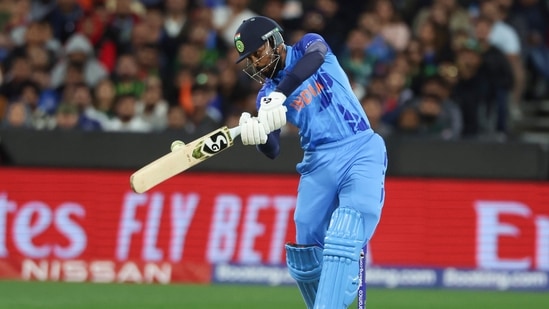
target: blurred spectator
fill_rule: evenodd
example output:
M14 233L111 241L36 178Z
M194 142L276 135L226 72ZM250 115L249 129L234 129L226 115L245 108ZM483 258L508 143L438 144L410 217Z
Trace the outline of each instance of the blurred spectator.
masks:
M64 79L67 74L68 67L72 66L81 70L83 75L84 81L89 87L94 87L98 81L108 76L108 73L104 66L99 62L95 56L93 48L89 40L86 36L77 33L68 39L66 43L64 57L53 67L51 81L52 87L56 88L62 85Z
M151 42L155 43L160 44L162 39L164 23L164 13L161 6L148 7L146 10L142 19L142 21L148 25L149 33L148 35Z
M337 0L314 0L309 8L305 7L305 13L303 16L301 26L306 32L312 32L321 34L323 36L333 52L337 55L341 53L348 31L353 24L355 20L345 20L340 16L338 14L340 8Z
M13 43L10 37L5 33L0 33L0 63L5 63L13 48Z
M526 89L527 98L536 100L543 99L549 99L549 45L544 43L543 38L541 33L534 32L532 31L529 35L527 43L528 45L526 52L526 65L530 72L528 85L531 86Z
M151 76L145 82L145 89L141 97L136 104L136 117L139 117L143 120L151 125L153 131L160 131L165 129L167 125L167 116L169 105L163 97L162 86L161 80L157 77Z
M192 88L195 80L194 73L190 68L185 67L181 67L178 72L177 76L173 82L174 95L177 99L177 105L181 106L188 115L193 112L192 93Z
M385 94L383 98L383 111L382 120L391 125L395 125L402 107L415 96L412 91L406 84L406 77L403 73L396 71L390 71L386 76L384 83L385 83Z
M105 130L109 131L124 132L152 132L152 125L136 115L136 106L137 100L136 95L129 93L117 96L114 108L114 116L105 127Z
M92 10L87 13L82 17L77 25L77 31L87 37L93 47L97 59L109 73L113 71L115 65L117 54L117 47L114 38L108 35L106 23L108 22L108 12L105 6L102 2L97 2Z
M456 0L433 0L430 6L422 8L414 17L413 23L410 25L415 33L419 27L425 20L430 19L434 21L436 25L441 25L445 24L451 34L456 31L471 31L471 19L466 9L461 6L460 1Z
M383 102L380 97L375 95L370 94L364 96L360 101L362 106L366 113L372 129L383 137L388 137L392 132L392 126L382 121L383 109Z
M448 101L444 102L439 96L432 94L422 94L419 98L408 104L406 114L416 110L418 118L414 118L414 114L400 116L410 118L405 120L401 118L401 127L414 134L420 137L427 138L432 138L446 140L455 140L460 138L462 127L462 119L459 109ZM408 126L402 126L404 123Z
M30 15L32 20L44 20L44 19L54 8L56 4L56 0L31 0L31 2Z
M30 114L31 120L31 124L34 129L45 129L51 127L51 120L49 116L45 111L41 109L39 105L40 91L38 84L29 80L23 83L20 96L18 101L25 103Z
M451 96L452 90L452 86L444 78L439 75L434 76L429 78L422 84L421 94L428 95L434 95L440 98L442 103L448 105L452 105L457 108L456 103L452 100Z
M478 48L475 44L466 43L457 51L456 58L456 65L458 77L454 86L451 97L454 102L459 105L464 122L462 135L466 138L475 137L483 132L482 122L479 116L483 106L487 105L489 101L487 93L486 79L481 74L480 68L482 64L482 57Z
M32 129L32 120L31 113L27 105L23 102L13 102L8 105L4 118L2 122L2 127L6 128L27 129Z
M414 93L420 93L421 84L423 83L424 79L434 74L435 72L432 67L427 66L424 60L424 53L422 45L420 41L416 38L412 38L409 43L404 52L409 67L408 74L407 78L409 86Z
M218 71L214 69L205 69L198 72L195 81L200 84L204 84L207 88L211 90L210 96L208 104L208 110L211 117L220 122L224 121L223 120L223 111L225 110L225 106L222 106L223 101L218 91L220 87L219 86L219 82L220 80Z
M490 42L504 53L508 59L513 71L514 78L514 82L510 98L509 107L510 114L515 118L520 117L520 112L519 105L522 99L525 83L525 74L521 51L521 43L517 31L505 21L508 13L508 8L500 5L498 0L480 0L480 14L493 21L489 37Z
M369 95L374 95L379 96L384 101L387 95L387 86L385 80L385 76L381 75L379 76L373 76L366 88L366 94Z
M137 1L129 0L117 0L112 2L115 6L111 9L111 13L106 24L106 31L109 38L111 38L116 45L116 53L119 54L126 53L132 51L132 31L135 25L139 23L141 16L137 13L142 13L142 9L135 6L141 4Z
M172 69L175 73L174 79L169 79L174 81L165 87L165 93L167 98L174 98L180 96L182 91L186 91L190 93L190 84L181 79L182 76L190 76L190 80L194 79L194 75L201 69L201 62L202 58L200 46L188 42L180 44L175 60L174 66Z
M425 81L422 87L421 95L432 95L440 98L441 106L444 113L451 125L452 139L462 138L461 137L463 130L463 116L458 105L451 97L452 89L452 85L439 75L435 75Z
M52 57L49 55L47 50L43 48L35 46L36 47L31 47L27 49L27 58L29 59L31 66L33 70L51 70L53 64Z
M273 0L266 0L261 9L261 15L266 16L276 21L284 30L287 39L299 26L299 18L301 14L302 8L302 4L297 1ZM296 9L297 16L288 14L288 9L293 5L297 6Z
M511 26L516 29L521 39L523 48L523 56L528 73L525 91L526 99L535 100L549 98L549 15L548 4L538 0L519 0L513 2L513 6L508 10L509 14L506 20Z
M161 69L162 79L166 81L175 80L178 71L177 64L177 56L181 44L187 40L188 32L191 26L189 10L189 4L188 0L166 0L164 3L164 19L162 31L160 39L160 51L162 52L163 66ZM166 82L165 85L166 86L165 91L166 96L172 96L174 90L172 86L173 83Z
M406 105L402 109L398 116L397 124L395 130L399 136L410 136L415 137L419 136L420 126L421 122L419 112L416 106Z
M10 63L12 58L20 56L28 57L31 63L33 69L42 69L51 70L51 68L56 61L61 49L60 43L52 37L51 28L47 23L36 21L34 21L29 23L24 32L22 40L13 48L6 59L6 63Z
M192 129L189 123L185 112L181 106L170 106L168 110L167 117L167 125L165 129L166 132L171 132L179 134L188 134L192 133Z
M93 90L93 105L95 109L99 112L103 114L108 118L113 117L113 109L116 97L116 93L115 86L112 80L108 78L105 78L98 83Z
M452 89L458 82L458 68L455 61L458 54L461 49L465 46L467 42L471 40L471 35L469 32L462 30L457 30L452 34L451 39L449 53L448 51L449 58L441 61L438 65L437 72L430 77L440 77L447 85L447 89ZM422 84L419 88L424 88Z
M59 93L60 101L62 102L71 101L75 88L81 84L85 84L85 80L83 71L80 65L69 63L64 78L63 83L55 90Z
M252 92L253 90L249 85L251 79L243 77L244 73L236 66L228 61L224 61L218 64L219 75L218 88L218 94L220 101L221 110L224 115L230 115L236 106L238 101L245 97L248 92Z
M84 13L77 0L57 0L54 6L44 19L51 25L53 32L53 36L63 44L76 32L78 22Z
M192 132L200 135L205 134L214 130L220 126L222 122L217 117L217 112L213 111L209 104L212 98L215 94L215 90L210 87L205 83L198 81L193 85L191 97L192 107L192 113L187 114L189 122L192 128Z
M376 69L377 60L374 56L367 52L366 46L368 46L372 39L371 35L359 29L352 29L347 38L343 51L339 56L339 60L344 70L351 76L353 81L365 86Z
M37 84L40 90L40 96L38 99L38 107L49 115L53 115L59 103L59 94L51 85L51 78L50 71L46 69L34 69L31 74L31 80Z
M7 31L10 18L10 8L11 10L10 4L12 4L7 1L0 1L0 29L2 34L7 34L6 31Z
M213 18L213 25L227 45L230 46L234 46L234 36L236 31L242 22L247 19L257 15L258 14L250 9L249 10L250 0L226 0L224 4L218 5L212 8Z
M177 60L177 67L180 68L182 67L187 68L195 72L199 71L202 67L202 48L198 44L192 43L187 41L187 42L182 43L179 47L176 60Z
M406 55L404 52L400 52L402 53L397 54L394 59L390 64L390 65L387 70L392 71L398 72L404 75L405 77L406 82L406 86L411 89L410 76L411 68Z
M78 125L81 129L89 131L97 130L101 130L108 126L110 119L100 112L96 110L93 104L93 100L91 90L86 84L82 83L75 84L67 103L76 107L79 113L79 121Z
M438 27L432 20L428 19L418 26L417 38L422 47L422 64L424 71L424 73L427 77L432 76L438 71L438 66L440 62L450 59L449 51L450 49L449 34L446 28Z
M0 87L0 94L4 97L9 101L16 100L20 96L24 83L30 80L32 71L29 60L24 56L17 56L13 58L10 64L7 68L7 72L4 76L2 85Z
M2 31L8 33L11 40L16 44L21 44L23 39L25 30L27 25L32 21L30 13L31 1L29 0L20 0L18 1L6 1L7 3L5 8L6 10L5 20Z
M518 0L514 1L507 2L507 8L508 14L506 21L517 30L517 31L526 49L528 45L528 39L531 34L536 33L545 36L549 30L549 5L547 1L535 0Z
M508 129L508 105L510 90L513 86L514 78L510 63L501 50L491 44L489 37L491 32L492 24L492 20L481 15L477 19L475 23L475 35L478 42L472 41L467 41L466 44L477 44L482 58L481 62L480 73L484 78L487 89L487 111L491 111L489 119L494 119L491 121L485 120L486 126L489 131L496 132L507 133Z
M381 28L380 32L390 46L396 51L401 51L405 49L411 37L411 29L401 18L396 10L392 0L372 0L370 10L377 15Z
M387 42L381 32L381 27L378 16L375 13L367 11L359 15L357 23L357 28L367 33L372 38L365 46L367 54L374 56L378 64L382 65L381 69L385 69L394 59L396 52ZM382 74L378 70L377 74Z
M134 52L139 71L138 75L141 79L145 79L151 76L160 76L159 67L160 69L160 53L157 44L153 43L150 43L137 46Z
M115 70L112 75L112 78L114 82L117 95L121 95L130 94L137 97L141 96L144 90L144 76L140 76L139 68L135 55L130 53L119 55Z
M155 33L151 31L152 29L151 25L144 20L136 21L130 31L130 41L128 42L129 46L125 49L120 51L122 53L127 53L135 51L137 47L138 48L145 45L150 45L150 44L154 45L159 42L156 42L154 37Z
M198 47L201 53L200 62L199 62L202 67L213 68L221 57L224 57L229 47L232 48L232 44L228 46L223 39L215 29L213 25L211 8L203 7L199 7L194 10L193 19L193 26L189 31L188 42Z
M79 129L79 113L77 107L73 105L66 103L62 103L58 108L55 114L55 121L52 129L66 131Z

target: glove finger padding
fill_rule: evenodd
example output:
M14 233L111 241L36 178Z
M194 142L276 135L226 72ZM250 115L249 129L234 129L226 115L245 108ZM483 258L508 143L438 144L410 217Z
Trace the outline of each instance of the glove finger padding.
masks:
M239 125L241 126L245 123L249 121L251 118L251 114L247 112L243 112L240 117L239 121Z
M241 124L241 140L244 145L252 145L265 144L268 137L266 133L263 125L255 118L251 118Z
M279 129L286 124L286 113L287 109L285 106L281 106L281 107L277 109L278 115L274 118L275 122L274 125Z
M265 131L264 126L257 121L257 119L256 118L255 123L258 124L253 126L257 127L254 129L254 142L257 142L254 144L265 144L267 140L268 137Z
M287 108L284 106L279 106L272 108L261 108L258 113L259 122L265 125L268 132L269 133L278 129L279 129L286 124L286 112Z

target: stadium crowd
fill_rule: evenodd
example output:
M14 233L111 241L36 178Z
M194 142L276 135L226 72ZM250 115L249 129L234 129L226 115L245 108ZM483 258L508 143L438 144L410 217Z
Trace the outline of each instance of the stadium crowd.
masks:
M510 130L510 119L520 116L520 105L528 100L549 99L549 0L486 0L470 1L448 0L313 0L305 1L283 0L7 0L0 2L0 127L45 130L99 130L109 132L159 132L168 130L199 134L211 131L223 124L235 126L242 111L254 112L259 85L247 77L235 62L237 54L233 47L234 32L243 19L256 15L264 15L274 19L283 27L286 42L290 45L307 32L315 32L324 36L346 71L374 129L384 136L397 135L422 136L449 140L487 136L506 136ZM288 125L284 129L284 134L295 134L295 129Z

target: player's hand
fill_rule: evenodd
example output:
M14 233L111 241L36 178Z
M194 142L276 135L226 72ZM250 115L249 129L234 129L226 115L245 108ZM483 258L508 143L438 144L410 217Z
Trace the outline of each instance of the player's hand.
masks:
M239 125L241 129L241 140L244 145L252 145L265 144L268 137L264 125L260 123L256 117L251 117L250 113L244 112L241 116L239 121Z
M269 133L279 129L286 124L286 114L287 108L283 104L287 97L281 92L274 91L267 96L260 99L260 107L258 111L258 118L260 123L264 125L267 132L265 133Z

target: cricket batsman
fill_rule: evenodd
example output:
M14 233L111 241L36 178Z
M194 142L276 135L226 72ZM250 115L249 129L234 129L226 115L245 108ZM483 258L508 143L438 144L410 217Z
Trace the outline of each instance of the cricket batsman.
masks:
M244 71L253 79L262 84L257 99L257 117L245 112L240 116L241 138L244 145L254 145L269 158L275 159L280 152L279 141L281 127L290 122L298 128L304 157L297 167L300 176L294 220L296 231L295 243L286 244L286 259L290 274L296 281L307 308L330 309L348 308L356 297L359 284L359 262L361 250L372 237L380 220L385 195L384 182L387 163L385 143L381 136L372 130L364 110L352 90L346 74L324 39L318 34L308 33L292 46L285 44L281 27L274 21L262 15L244 20L234 35L234 45L239 54L237 62L246 61Z

